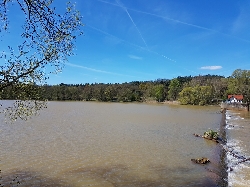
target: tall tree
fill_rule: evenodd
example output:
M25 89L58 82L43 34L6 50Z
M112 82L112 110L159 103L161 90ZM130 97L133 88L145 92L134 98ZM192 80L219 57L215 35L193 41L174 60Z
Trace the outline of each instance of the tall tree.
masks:
M179 97L180 96L178 100L179 100L181 104L185 105L190 104L194 104L195 102L195 98L194 91L193 87L184 87L182 91L179 93Z
M198 85L194 87L186 87L181 91L179 95L180 95L179 99L180 103L186 105L186 104L199 105L203 105L210 104L212 101L213 95L213 91L212 86L200 86Z
M181 85L177 78L173 78L175 79L172 79L169 86L168 97L169 99L176 100L178 95L181 90Z
M66 4L66 11L63 15L56 11L56 7L53 6L53 0L0 0L0 34L12 34L8 32L7 33L11 20L8 15L12 12L7 9L13 5L19 7L24 16L24 22L20 30L23 29L20 38L22 42L18 46L16 50L14 46L8 46L9 51L3 51L0 57L1 61L0 68L0 92L9 87L22 86L23 94L19 94L14 105L7 110L11 112L11 117L15 119L19 118L26 119L27 116L34 113L45 106L44 102L40 102L41 98L38 94L32 95L27 98L26 96L29 91L29 85L43 84L48 77L44 72L44 68L49 65L54 68L53 72L57 72L61 70L68 57L73 55L73 50L75 46L76 37L82 34L81 29L83 25L81 21L82 18L76 9L74 4L70 3ZM28 114L20 116L18 112L15 114L20 108Z
M165 96L164 85L160 84L158 84L153 87L154 93L153 91L154 94L154 98L155 96L156 101L161 102L165 100Z
M228 91L227 89L228 94L242 94L244 96L245 100L250 100L250 70L246 70L236 69L232 74L232 75L228 80Z

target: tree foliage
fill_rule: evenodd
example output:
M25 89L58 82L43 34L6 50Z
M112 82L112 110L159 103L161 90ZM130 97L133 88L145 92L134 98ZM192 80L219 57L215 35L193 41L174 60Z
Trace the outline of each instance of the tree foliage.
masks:
M246 70L236 69L232 74L232 75L228 80L228 89L227 93L230 94L242 94L244 96L245 100L250 100L250 70Z
M180 96L179 100L181 104L201 105L211 104L213 96L212 86L198 86L198 85L194 87L186 87L180 92Z
M176 100L178 95L181 90L181 85L178 79L176 78L175 78L171 80L169 87L168 95L169 99Z
M152 95L155 99L156 101L161 102L165 100L165 94L164 85L160 84L158 84L154 86L152 91Z
M45 66L50 66L54 69L49 73L55 73L61 70L68 57L73 55L73 50L75 47L75 43L77 36L81 35L81 27L83 26L80 13L75 9L75 5L71 3L66 4L66 11L64 14L60 14L53 5L53 0L0 0L0 30L1 34L9 34L8 29L11 24L9 17L10 12L7 10L12 6L18 6L23 14L25 19L21 28L22 32L20 36L21 42L15 51L15 46L8 46L9 51L2 51L0 58L0 92L7 90L15 95L18 87L23 91L18 94L17 100L19 100L10 111L15 111L15 107L18 111L20 101L28 101L29 103L33 101L33 105L38 105L41 98L38 94L40 92L30 93L29 92L28 86L34 86L38 84L43 84L49 78L44 72ZM43 104L36 108L42 108ZM24 111L29 109L29 107L24 110Z
M136 81L127 83L103 84L105 83L85 84L72 84L46 85L40 86L29 84L17 84L11 88L5 89L0 93L0 97L3 99L18 99L20 95L27 100L33 97L38 98L41 100L52 100L63 101L67 100L82 101L82 100L89 101L114 102L145 102L154 100L157 102L162 102L169 99L173 101L173 94L175 94L176 98L181 104L200 105L205 105L214 104L214 101L219 102L226 99L228 93L233 94L242 94L238 92L239 88L245 88L241 90L247 99L247 94L250 87L248 81L248 77L244 75L241 81L241 76L231 76L227 78L219 76L205 75L206 76L184 77L179 77L171 80L163 79L158 79L154 81Z

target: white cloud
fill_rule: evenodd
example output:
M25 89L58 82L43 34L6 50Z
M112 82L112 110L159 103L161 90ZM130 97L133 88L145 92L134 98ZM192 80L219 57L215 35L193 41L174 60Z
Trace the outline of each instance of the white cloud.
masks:
M222 68L222 66L204 66L199 69L210 70L217 70Z
M142 60L144 58L137 56L133 55L129 55L128 54L129 58L137 60Z

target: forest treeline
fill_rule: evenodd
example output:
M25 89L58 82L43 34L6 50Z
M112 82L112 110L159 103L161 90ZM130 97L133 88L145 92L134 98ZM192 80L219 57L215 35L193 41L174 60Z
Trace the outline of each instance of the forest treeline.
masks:
M40 86L29 84L21 84L6 88L1 92L0 96L2 100L13 99L36 99L54 101L64 101L68 100L73 101L90 101L113 102L142 102L154 100L158 102L169 101L175 101L177 100L182 104L207 105L226 100L228 94L243 94L245 103L250 97L250 70L246 70L236 69L230 77L214 75L184 76L185 77L179 76L170 80L171 79L158 79L154 81L135 81L127 83L103 84L105 83L83 84L70 84L48 85ZM22 94L25 90L26 94Z

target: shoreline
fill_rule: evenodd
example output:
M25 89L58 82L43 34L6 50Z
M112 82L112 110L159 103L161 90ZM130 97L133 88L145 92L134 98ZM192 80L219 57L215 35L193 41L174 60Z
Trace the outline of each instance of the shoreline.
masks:
M124 103L126 104L130 103L147 104L151 104L168 105L185 106L199 106L203 107L211 106L224 108L226 108L221 105L221 103L216 103L204 105L181 104L178 100L171 101L165 100L161 102L159 102L155 100L147 99L149 100L139 101L115 101L117 100L111 101L101 101L94 99L92 100L46 100L46 102L90 102L107 103Z
M226 145L227 141L226 128L226 110L224 107L221 111L222 115L221 118L220 127L220 131L222 142L220 145L220 165L221 179L219 183L219 186L224 187L228 186L228 175L227 168L228 168L226 160L227 156L227 152L224 148L223 146Z
M182 104L178 101L166 101L160 102L153 100L141 101L143 102L133 101L122 102L112 101L103 101L93 100L85 101L87 100L84 100L80 101L76 101L77 102L91 102L108 103L123 103L127 104L130 103L147 104L153 104L164 105L168 105L185 106L199 106L204 107L202 106L206 107L209 106L220 107L220 104L216 103L218 104L202 105L192 105L188 104L186 105ZM62 101L56 100L54 101L56 102L76 102L74 101L76 100L64 100ZM48 100L49 101L53 101L55 100Z

